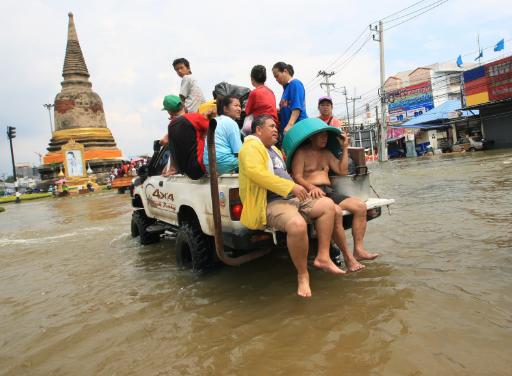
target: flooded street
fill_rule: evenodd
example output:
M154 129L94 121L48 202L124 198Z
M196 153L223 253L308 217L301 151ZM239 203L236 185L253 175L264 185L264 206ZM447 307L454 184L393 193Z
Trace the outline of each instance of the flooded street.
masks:
M372 166L372 184L382 197L395 198L390 217L384 209L382 217L370 222L366 239L368 249L382 254L363 271L339 278L313 269L311 273L313 296L309 301L295 297L296 279L293 266L286 254L276 253L240 267L226 267L202 277L177 269L172 241L142 247L130 234L131 205L128 195L119 195L112 192L7 205L0 218L0 375L207 375L510 375L512 359L512 150L398 160Z

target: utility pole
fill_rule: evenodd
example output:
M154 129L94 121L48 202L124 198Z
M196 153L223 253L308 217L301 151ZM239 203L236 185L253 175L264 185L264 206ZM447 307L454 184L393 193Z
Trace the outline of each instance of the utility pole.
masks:
M351 101L353 106L353 126L355 129L355 104L356 100L360 100L362 96L356 97L356 88L354 88L354 97L350 98L348 98L348 101Z
M347 91L345 86L340 87L340 89L344 90L340 93L345 96L346 110L347 122L347 126L350 126L350 117L348 104L348 100Z
M318 74L318 76L322 76L324 78L325 82L321 82L320 85L321 88L323 88L323 86L326 86L327 97L328 95L330 98L331 87L331 85L334 89L335 83L333 83L329 82L329 78L333 76L335 73L336 72L331 72L329 73L325 71L319 71Z
M54 104L47 103L49 104L43 104L43 108L44 106L48 111L49 115L50 125L51 136L53 136L53 127L51 115L51 108L54 107Z
M15 203L20 203L20 194L18 191L18 184L16 172L14 156L13 149L12 139L16 137L16 128L8 125L7 130L7 135L9 139L12 163L13 175L15 188L15 192L16 198Z
M377 146L377 154L380 155L380 150L381 146L379 142L380 138L380 126L379 121L378 106L375 106L375 139ZM372 156L374 155L374 151L372 146Z
M380 62L380 91L381 107L380 138L379 142L380 146L379 151L379 161L388 161L387 148L387 143L386 138L387 134L386 115L387 110L385 90L384 88L385 76L384 46L383 22L379 21L378 25L374 26L370 25L370 30L378 33L378 37L373 33L373 40L379 42Z

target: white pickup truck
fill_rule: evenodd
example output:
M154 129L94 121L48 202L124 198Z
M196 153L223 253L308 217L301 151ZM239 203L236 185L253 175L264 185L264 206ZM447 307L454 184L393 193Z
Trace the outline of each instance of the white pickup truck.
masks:
M221 262L230 265L239 265L266 254L276 246L283 244L285 236L271 229L256 231L247 229L239 221L243 207L239 195L237 174L221 174L216 181L206 176L198 180L193 180L184 175L173 175L165 178L161 173L169 158L169 150L156 148L152 161L143 170L139 170L139 176L133 182L132 205L134 209L131 225L131 232L133 237L139 236L141 244L148 244L159 241L161 235L176 239L176 258L179 266L191 268L195 271L201 271ZM366 203L368 210L367 219L371 220L380 216L382 207L394 203L393 199L367 198ZM348 181L369 190L369 174L344 178ZM349 212L344 212L344 229L351 228L352 216ZM210 124L208 140L214 140L215 125ZM210 176L216 176L214 162L210 166ZM210 155L215 155L214 145L209 144Z

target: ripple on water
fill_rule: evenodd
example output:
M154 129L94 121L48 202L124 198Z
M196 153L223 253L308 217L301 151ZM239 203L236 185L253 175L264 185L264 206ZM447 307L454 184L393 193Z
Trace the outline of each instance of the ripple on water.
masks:
M450 156L394 161L373 167L372 183L381 196L397 199L389 217L385 210L381 218L369 223L365 244L368 249L382 254L363 271L339 278L311 269L312 299L304 300L295 297L296 278L287 254L276 252L239 268L226 267L202 276L177 268L172 241L142 247L129 235L130 205L128 196L112 194L21 204L1 214L8 222L0 230L0 313L1 368L5 374L280 374L438 374L507 374L511 364L510 341L512 337L511 298L512 249L510 228L512 208L510 152L488 152L462 156Z

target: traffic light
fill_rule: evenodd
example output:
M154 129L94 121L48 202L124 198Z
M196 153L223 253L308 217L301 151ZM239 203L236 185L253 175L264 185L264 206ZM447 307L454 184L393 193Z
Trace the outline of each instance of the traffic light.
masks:
M16 137L16 127L8 126L7 129L7 134L9 139L12 139Z

